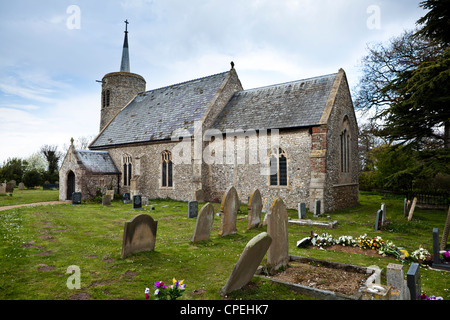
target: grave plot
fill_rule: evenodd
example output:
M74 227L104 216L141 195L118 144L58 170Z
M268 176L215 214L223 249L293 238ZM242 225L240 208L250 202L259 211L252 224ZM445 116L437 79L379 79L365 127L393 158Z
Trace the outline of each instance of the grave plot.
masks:
M372 272L365 267L322 260L290 255L290 260L285 269L269 274L265 274L265 269L260 267L258 276L273 282L284 285L300 293L320 299L329 300L360 300L362 296L361 290L370 276Z

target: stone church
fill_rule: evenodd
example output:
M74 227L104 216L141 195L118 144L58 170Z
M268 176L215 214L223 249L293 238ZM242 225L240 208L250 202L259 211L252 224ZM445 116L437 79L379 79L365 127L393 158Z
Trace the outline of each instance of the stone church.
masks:
M149 199L167 198L185 201L194 200L220 202L225 191L230 185L235 187L242 202L246 203L253 190L259 189L267 205L280 196L289 208L295 208L303 201L311 211L315 200L321 200L321 213L356 205L358 201L358 128L346 75L342 68L336 73L246 90L242 86L233 62L230 70L201 78L146 91L146 81L142 76L129 72L128 31L125 32L120 71L106 74L102 79L100 132L89 146L89 150L75 150L72 142L60 168L60 200L70 200L73 192L81 192L83 199L93 197L96 193L111 189L116 193L138 194Z

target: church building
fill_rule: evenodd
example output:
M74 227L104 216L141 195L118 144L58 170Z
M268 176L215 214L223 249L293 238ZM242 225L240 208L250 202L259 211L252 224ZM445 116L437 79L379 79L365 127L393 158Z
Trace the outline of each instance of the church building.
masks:
M335 73L252 89L244 90L232 61L230 69L220 73L156 89L146 90L146 81L142 76L130 72L128 45L128 32L126 28L120 71L106 74L102 79L100 132L89 146L89 150L76 150L72 142L60 168L60 200L70 200L73 192L80 192L85 200L109 189L119 194L128 193L152 199L167 198L184 201L194 200L220 202L226 189L231 186L235 187L242 202L246 203L253 190L259 189L268 207L276 197L281 197L288 208L297 208L297 204L303 202L312 211L315 200L321 200L321 213L356 205L358 201L358 126L345 73L341 68Z

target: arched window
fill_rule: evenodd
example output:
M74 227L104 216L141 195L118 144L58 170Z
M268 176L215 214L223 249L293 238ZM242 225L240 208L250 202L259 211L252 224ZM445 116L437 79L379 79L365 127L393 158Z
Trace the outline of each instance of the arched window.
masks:
M287 176L287 157L285 152L280 148L275 149L271 156L270 163L271 170L270 181L270 186L287 186L288 177Z
M173 166L171 158L171 152L166 150L162 152L161 157L162 167L161 165L162 170L161 185L163 187L171 187L173 186L172 173L173 172L172 168Z
M123 160L123 182L124 186L129 186L130 184L131 179L132 175L132 157L128 155L124 155Z
M346 173L348 173L350 168L350 136L348 128L348 121L347 116L344 120L343 126L343 130L341 131L340 140L340 154L341 172Z

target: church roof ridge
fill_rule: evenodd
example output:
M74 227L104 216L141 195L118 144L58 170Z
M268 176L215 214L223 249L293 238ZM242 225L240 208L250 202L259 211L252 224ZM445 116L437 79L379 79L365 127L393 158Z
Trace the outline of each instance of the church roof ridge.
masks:
M304 82L310 82L316 80L323 79L331 77L335 77L338 73L333 73L329 74L302 79L285 82L259 87L252 88L244 90L242 90L236 93L237 94L241 94L250 92L255 91L263 90L291 85Z
M229 71L221 72L211 75L202 77L173 84L156 88L144 91L146 92L144 92L139 93L142 95L143 94L147 94L151 92L165 89L172 88L178 86L188 84L197 81L205 80L206 79L221 75L229 73L231 71L227 70Z

